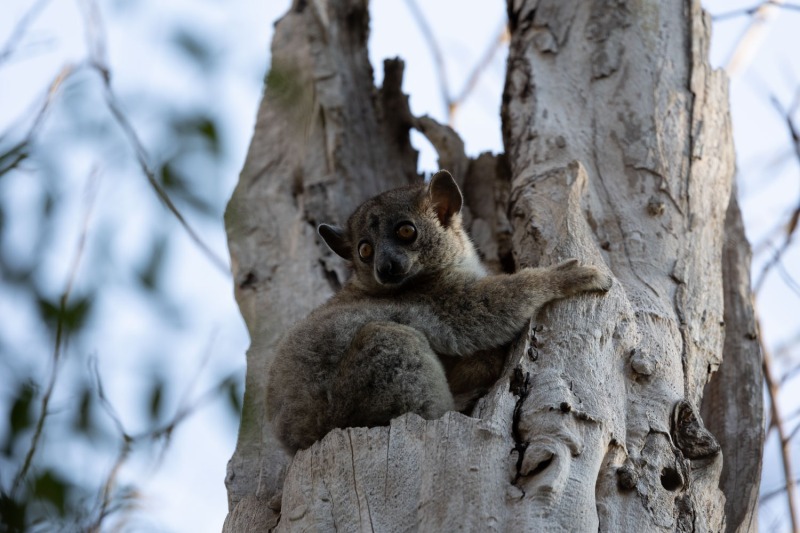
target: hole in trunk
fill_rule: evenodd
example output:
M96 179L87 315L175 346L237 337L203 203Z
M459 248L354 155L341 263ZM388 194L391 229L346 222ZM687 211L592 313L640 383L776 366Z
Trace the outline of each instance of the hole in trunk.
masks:
M551 455L550 457L538 463L534 469L529 473L530 476L534 476L540 473L546 469L552 462L553 456Z
M679 489L683 485L683 481L681 476L678 471L673 468L664 468L661 473L660 477L662 485L666 490L670 491L674 491Z

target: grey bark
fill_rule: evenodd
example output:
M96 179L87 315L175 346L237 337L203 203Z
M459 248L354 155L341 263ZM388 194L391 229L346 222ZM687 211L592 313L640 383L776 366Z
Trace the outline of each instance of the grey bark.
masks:
M706 393L718 401L734 401L736 408L703 407L724 451L699 419L704 387L719 365L751 390L760 391L760 374L745 371L759 362L756 342L740 342L752 316L746 273L750 264L743 235L731 232L723 255L734 158L731 140L725 76L707 66L708 20L696 2L510 1L508 8L512 36L502 114L506 155L467 159L456 133L428 118L412 118L401 90L402 62L386 62L384 86L376 90L366 51L368 16L366 0L297 2L276 26L271 69L246 164L226 215L237 299L251 335L244 409L238 443L226 477L230 509L225 531L311 530L689 531L753 530L759 468L741 469L738 487L731 482L728 453L735 467L760 454L760 404L745 394L726 399L724 390ZM477 406L471 418L454 412L431 422L406 414L385 427L337 430L291 459L278 448L263 414L265 368L280 332L336 291L348 272L316 239L314 226L321 221L341 223L358 203L380 191L419 179L407 132L412 125L427 135L440 154L440 163L463 180L470 229L483 255L498 269L551 264L569 256L610 268L617 279L606 297L580 296L549 305L512 348L504 377ZM732 451L734 423L749 430L744 449Z
M763 374L757 329L750 289L750 270L751 251L746 239L738 203L734 193L731 197L725 220L725 242L723 248L723 276L725 303L724 319L726 328L723 362L706 387L703 399L702 412L709 428L719 439L723 451L724 463L720 486L726 497L727 532L758 532L757 512L764 440L764 412L762 388Z

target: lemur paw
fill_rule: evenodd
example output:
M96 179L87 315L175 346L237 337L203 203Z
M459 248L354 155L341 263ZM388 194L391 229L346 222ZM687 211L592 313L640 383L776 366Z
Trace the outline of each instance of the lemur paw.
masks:
M558 271L564 278L564 282L569 292L600 291L606 292L610 290L613 285L613 277L604 270L592 265L580 265L577 259L572 258L564 261L555 266L554 270Z

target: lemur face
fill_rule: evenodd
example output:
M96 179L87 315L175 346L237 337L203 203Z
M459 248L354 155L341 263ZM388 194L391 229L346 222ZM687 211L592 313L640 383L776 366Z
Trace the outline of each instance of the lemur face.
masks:
M324 224L319 227L319 232L331 250L352 263L357 283L371 292L393 291L427 274L432 274L457 262L465 251L463 244L465 238L460 223L461 193L449 173L439 172L428 185L412 186L386 192L371 199L361 205L349 219L345 230Z

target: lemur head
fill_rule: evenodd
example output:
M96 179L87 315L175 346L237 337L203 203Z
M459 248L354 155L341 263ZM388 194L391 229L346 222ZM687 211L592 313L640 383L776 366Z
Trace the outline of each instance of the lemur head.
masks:
M462 227L461 212L463 197L455 181L449 172L442 170L433 176L427 185L410 186L385 192L366 201L350 216L344 229L325 224L319 225L318 232L332 251L354 264L354 281L362 288L371 292L393 290L406 285L409 281L452 268L472 271L477 275L483 275L483 270L471 241Z

